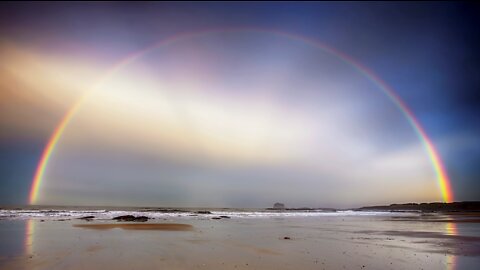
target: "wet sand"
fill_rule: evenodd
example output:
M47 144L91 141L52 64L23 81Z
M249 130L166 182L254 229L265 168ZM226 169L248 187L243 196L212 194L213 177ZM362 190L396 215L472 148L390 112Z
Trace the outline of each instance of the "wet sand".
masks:
M410 218L391 218L380 216L341 216L294 218L238 218L215 220L208 218L179 218L157 219L142 223L114 223L110 220L87 221L75 219L63 221L50 221L28 220L24 225L24 234L17 237L12 233L22 225L21 221L10 221L0 220L0 230L11 236L11 242L18 238L23 249L19 255L0 255L0 269L102 269L106 268L125 269L332 269L472 269L480 269L480 224L472 222L429 222L430 219L449 220L458 217L436 215L425 217L420 216L413 223Z
M193 230L193 226L189 224L167 223L162 223L158 224L152 223L122 223L118 224L117 222L113 224L73 224L74 227L90 229L101 230L106 230L118 228L126 230L148 230L171 231L188 231Z

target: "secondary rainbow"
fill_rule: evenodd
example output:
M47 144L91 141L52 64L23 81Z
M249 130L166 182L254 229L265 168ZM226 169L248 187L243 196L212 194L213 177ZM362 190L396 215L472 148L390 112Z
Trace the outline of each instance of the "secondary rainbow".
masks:
M277 35L294 39L299 40L318 48L337 57L357 70L381 89L386 95L400 110L412 126L423 145L430 160L436 175L436 179L444 202L453 202L453 193L445 167L432 141L427 135L424 129L411 111L402 99L396 94L392 88L388 85L372 71L348 55L329 46L318 41L294 34L270 29L246 28L236 28L234 29L217 29L183 33L171 37L130 55L115 65L72 106L63 117L50 137L43 151L39 162L37 166L30 190L29 199L29 204L36 204L40 188L44 179L44 174L50 158L69 123L81 107L84 102L95 90L99 88L111 77L119 70L136 60L147 53L161 46L187 39L208 34L227 32L256 32Z

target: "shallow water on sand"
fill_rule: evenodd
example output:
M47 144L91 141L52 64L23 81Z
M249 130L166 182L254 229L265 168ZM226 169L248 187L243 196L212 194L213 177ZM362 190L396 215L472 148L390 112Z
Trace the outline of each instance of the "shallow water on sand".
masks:
M350 213L342 215L282 215L262 217L243 217L231 214L231 219L212 220L213 214L190 216L161 216L140 225L146 228L153 228L144 224L170 223L191 225L188 230L175 230L128 229L105 217L88 221L71 218L4 218L0 220L0 269L101 269L105 268L128 269L149 269L153 268L172 269L448 269L480 269L480 223L476 222L476 215L424 215L417 213L378 213L370 215L355 215ZM105 229L91 229L98 224ZM135 227L134 223L128 223L128 228ZM171 228L163 225L153 227Z

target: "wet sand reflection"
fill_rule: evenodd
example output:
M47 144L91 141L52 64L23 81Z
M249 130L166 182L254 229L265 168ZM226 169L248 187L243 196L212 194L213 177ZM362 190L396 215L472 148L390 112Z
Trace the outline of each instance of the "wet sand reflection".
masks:
M456 255L455 255L451 253L447 253L446 256L446 270L455 270L456 268L456 259L457 261ZM455 223L451 222L447 222L445 225L445 234L454 236L458 235L457 227Z
M33 247L34 241L35 225L35 221L32 219L28 219L27 221L26 219L25 232L24 247L25 255L28 256L32 256L34 251Z

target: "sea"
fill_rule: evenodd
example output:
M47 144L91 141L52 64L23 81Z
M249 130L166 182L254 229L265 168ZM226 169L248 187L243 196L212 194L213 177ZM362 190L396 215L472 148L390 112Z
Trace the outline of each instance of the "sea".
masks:
M227 216L231 218L264 218L287 217L309 217L332 216L415 216L421 212L413 211L399 211L395 212L387 211L367 211L323 209L282 209L260 208L175 208L141 207L112 207L90 206L23 206L19 207L0 207L0 219L41 219L45 220L68 219L80 218L89 216L99 220L109 220L115 217L124 215L143 216L153 219L172 218L199 219L210 218L214 216Z

